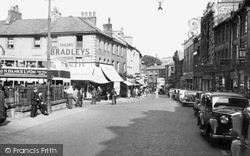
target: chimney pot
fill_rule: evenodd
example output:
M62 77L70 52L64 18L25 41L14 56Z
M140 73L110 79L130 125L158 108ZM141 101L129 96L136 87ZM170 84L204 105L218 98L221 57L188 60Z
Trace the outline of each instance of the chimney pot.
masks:
M88 12L85 12L85 17L88 17Z
M94 18L96 16L96 12L94 10L93 15Z
M108 24L110 24L111 18L108 18Z
M89 12L89 17L92 17L92 12Z

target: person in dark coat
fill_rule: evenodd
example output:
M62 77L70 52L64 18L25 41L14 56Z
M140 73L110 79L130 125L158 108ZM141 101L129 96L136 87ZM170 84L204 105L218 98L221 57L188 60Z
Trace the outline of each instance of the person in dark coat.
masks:
M39 99L38 108L41 112L43 115L48 115L47 105L43 102L42 93L37 94L39 95Z
M37 113L37 108L40 101L38 92L37 91L37 87L34 87L32 92L31 95L31 115L29 115L33 118L36 117Z

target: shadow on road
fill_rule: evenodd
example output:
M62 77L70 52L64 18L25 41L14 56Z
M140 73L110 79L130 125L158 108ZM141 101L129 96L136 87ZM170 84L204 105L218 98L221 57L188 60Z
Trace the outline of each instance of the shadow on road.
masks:
M98 154L98 156L111 156L116 155L123 156L151 156L158 155L156 156L173 155L192 155L212 156L221 155L221 151L216 147L211 146L201 137L197 127L196 126L196 121L192 114L190 114L190 111L183 111L188 108L176 107L174 112L165 111L161 110L151 110L143 113L144 117L138 118L132 120L133 123L125 127L119 126L106 127L117 136L113 139L106 141L100 143L105 146L105 149Z

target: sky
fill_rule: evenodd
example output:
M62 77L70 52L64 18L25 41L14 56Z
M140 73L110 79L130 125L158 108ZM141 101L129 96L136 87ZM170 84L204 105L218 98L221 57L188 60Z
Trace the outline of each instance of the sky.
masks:
M143 55L149 55L160 58L172 56L176 50L184 50L182 45L188 38L188 31L191 29L188 24L188 21L193 18L203 17L202 16L207 4L211 0L164 0L161 5L164 10L158 10L159 0L51 0L51 8L56 7L62 16L81 16L81 12L96 12L97 22L97 27L103 30L103 24L108 23L108 18L111 18L111 23L113 27L113 30L121 30L121 27L125 34L133 37L133 46L137 48L141 53ZM1 11L0 20L6 20L10 6L18 5L23 19L44 19L48 18L48 0L1 0L0 11Z

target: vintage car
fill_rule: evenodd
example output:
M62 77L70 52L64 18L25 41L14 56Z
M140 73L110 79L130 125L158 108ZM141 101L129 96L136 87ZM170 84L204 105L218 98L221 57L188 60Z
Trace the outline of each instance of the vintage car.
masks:
M185 93L186 90L184 89L180 89L179 92L179 101L182 101L184 97Z
M233 140L231 144L231 152L232 156L249 156L250 154L250 107L246 107L242 113L235 114L232 118L232 122L233 126L232 132L236 137L238 139Z
M192 104L192 106L195 102L195 96L197 92L198 91L190 90L186 90L184 94L184 98L179 102L181 102L183 106L188 106L186 105Z
M244 96L236 93L218 92L213 92L209 93L205 93L202 98L201 101L202 112L199 114L199 118L200 122L199 121L200 130L201 134L209 137L212 142L216 139L235 139L235 137L231 132L233 127L232 124L232 116L240 112L249 105L249 103L248 99Z
M200 105L202 97L204 94L210 92L208 91L198 91L195 96L195 103L193 105L194 115L198 115L201 110L200 109Z

